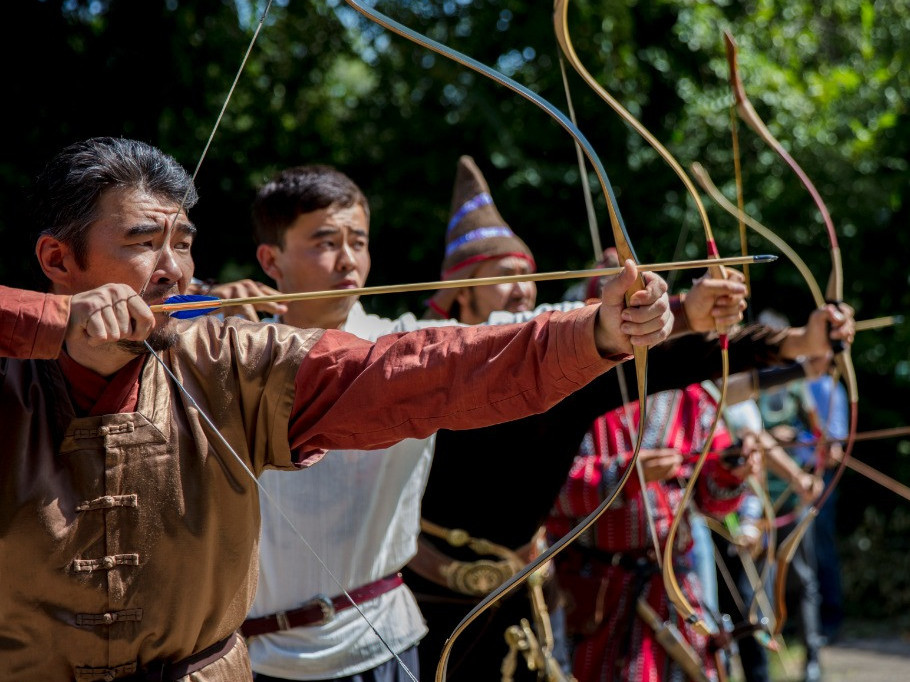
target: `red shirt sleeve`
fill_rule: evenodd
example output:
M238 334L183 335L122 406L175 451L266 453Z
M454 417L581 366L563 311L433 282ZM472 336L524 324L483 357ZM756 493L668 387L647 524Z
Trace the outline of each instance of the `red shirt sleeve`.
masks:
M8 357L21 359L52 359L58 356L63 345L69 314L70 297L16 289L0 286L0 357Z
M305 466L327 449L373 449L386 447L408 437L426 437L440 429L478 428L541 412L617 364L599 355L594 343L594 326L598 307L590 306L565 313L553 312L519 325L434 328L386 336L373 343L330 329L304 358L296 377L296 392L289 425L289 439L297 461Z

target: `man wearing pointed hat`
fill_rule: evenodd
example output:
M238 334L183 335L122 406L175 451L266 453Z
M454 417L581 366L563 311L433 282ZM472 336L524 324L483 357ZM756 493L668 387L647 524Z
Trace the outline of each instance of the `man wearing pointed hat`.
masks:
M475 278L533 273L536 269L534 258L528 246L514 232L502 217L494 204L489 188L479 168L470 156L460 156L458 164L450 216L446 231L446 246L441 275L442 280ZM427 318L458 319L467 325L485 322L493 311L525 312L533 309L536 298L536 287L533 281L458 289L444 289L437 292L428 302Z
M432 672L446 641L459 621L488 593L540 552L538 529L546 517L576 455L580 441L594 419L624 402L615 380L611 377L571 396L547 412L491 428L439 432L421 509L421 530L416 553L403 576L417 599L429 630L419 649L421 671ZM555 605L553 581L517 592L484 614L452 649L447 678L453 682L491 679L501 671L516 682L538 680L538 670L547 669L547 679L565 679L569 658L559 635L560 613L548 614L543 602ZM488 185L472 158L459 158L441 278L448 280L534 272L533 254L495 209ZM430 300L426 317L455 318L463 323L496 322L504 309L524 319L553 306L535 306L536 289L532 283L440 290ZM717 323L726 326L740 321L745 290L740 282L701 278L685 298L677 298L678 320L692 331L712 331ZM714 361L716 341L694 333L672 353L652 353L652 389L679 388L702 378L721 363ZM731 339L741 352L736 361L756 362L814 352L785 344L783 337L744 333ZM823 319L810 335L825 346L827 335ZM590 282L592 292L600 290L600 279ZM514 635L511 648L504 636L508 631ZM527 619L530 628L520 628L521 619ZM609 248L603 257L616 256Z
M440 433L422 508L421 533L416 554L404 576L416 594L430 631L420 649L421 670L433 670L444 640L472 605L542 551L543 533L534 534L567 472L567 467L588 424L607 408L601 406L612 392L601 385L552 411L502 428ZM528 590L502 603L453 653L448 677L453 680L477 679L507 669L515 682L538 680L537 668L546 668L548 680L565 680L569 664L562 615L551 574L547 570L530 582ZM499 214L482 173L471 156L459 157L440 279L446 280L532 274L537 269L531 250ZM456 319L465 324L496 323L499 311L531 315L554 306L535 308L537 292L534 282L514 283L440 290L428 301L427 318ZM511 652L503 635L526 618L532 629L523 631L524 640ZM446 539L455 528L473 537L456 545ZM477 480L498 481L498 501L490 499L489 485ZM537 658L538 664L526 664L518 646ZM524 502L520 511L513 503L518 496ZM582 302L571 302L557 307L579 307ZM528 436L535 440L533 448L527 447ZM523 461L530 469L521 471Z

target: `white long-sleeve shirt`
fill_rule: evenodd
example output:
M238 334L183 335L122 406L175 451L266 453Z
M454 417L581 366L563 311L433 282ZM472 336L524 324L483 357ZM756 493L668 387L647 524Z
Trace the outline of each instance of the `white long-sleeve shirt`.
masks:
M420 519L420 504L429 473L436 436L423 440L408 439L382 451L330 451L317 465L297 473L265 471L260 479L265 491L261 496L262 523L258 591L249 617L254 618L297 608L319 594L333 597L342 591L299 537L303 537L348 591L397 572L415 555ZM324 625L305 626L255 637L248 644L254 672L292 680L320 680L353 675L374 668L392 658L392 654L355 609L345 609ZM411 591L403 585L358 606L396 654L416 644L428 631ZM393 320L367 314L359 302L351 309L343 330L371 341L384 335L458 323L454 321L418 320L410 313ZM545 311L577 309L581 303L544 304L526 313L496 312L490 317L488 324L522 323ZM293 530L278 508L293 522Z
M298 536L302 536L348 591L397 572L415 555L420 516L420 502L428 476L435 436L424 440L408 439L382 451L330 451L317 466L295 473L267 471L259 478L266 492L261 495L262 525L258 590L250 618L296 608L319 594L331 597L342 593L340 588ZM324 625L307 626L251 638L249 646L253 669L258 673L293 680L317 680L351 675L374 668L393 657L355 608L348 608ZM358 606L396 654L416 644L428 631L410 589L403 585ZM368 340L392 333L447 323L438 321L418 321L411 313L394 320L368 315L358 301L349 314L344 330ZM293 522L293 530L278 508Z

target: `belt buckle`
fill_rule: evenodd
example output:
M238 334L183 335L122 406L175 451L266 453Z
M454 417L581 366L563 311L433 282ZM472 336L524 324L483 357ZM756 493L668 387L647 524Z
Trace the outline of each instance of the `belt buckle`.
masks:
M454 591L467 595L480 597L485 596L501 585L516 572L506 561L494 561L486 559L482 559L472 562L453 561L445 571L448 587Z
M313 625L323 625L335 618L336 610L332 601L327 595L320 593L305 604L308 605L318 605L322 613L322 618L318 621L311 624Z

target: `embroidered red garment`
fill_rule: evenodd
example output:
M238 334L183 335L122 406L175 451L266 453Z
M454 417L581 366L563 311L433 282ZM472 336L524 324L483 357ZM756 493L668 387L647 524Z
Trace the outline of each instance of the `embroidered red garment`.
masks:
M613 505L558 562L561 586L567 593L569 623L577 639L573 673L580 682L600 680L639 682L682 678L680 670L667 663L666 653L654 639L652 631L635 614L636 599L641 594L662 618L669 618L670 606L659 570L653 560L653 546L638 479L634 473ZM589 432L551 514L547 528L554 537L562 536L614 489L633 452L638 420L638 404L630 404L599 417ZM675 448L685 454L701 452L716 413L716 401L697 383L683 390L662 392L649 397L644 448ZM742 493L741 482L720 465L715 454L709 457L696 485L694 501L702 512L721 517L737 507ZM673 517L677 513L686 481L694 465L694 456L687 458L674 480L648 483L646 490L661 548L665 544ZM685 518L676 536L675 559L677 578L689 601L698 608L702 592L687 555L693 541ZM676 624L704 661L704 667L711 679L717 679L713 661L707 653L708 641L677 617ZM713 452L729 447L732 440L721 422L713 438Z

